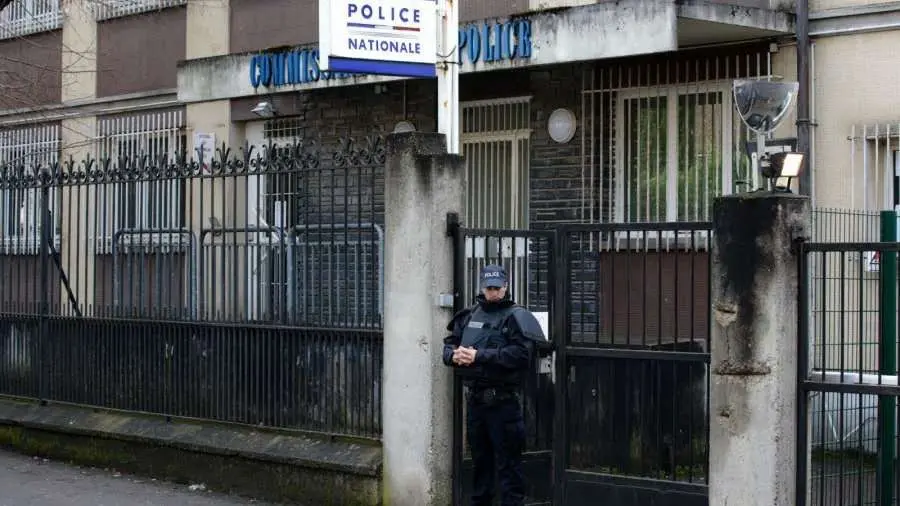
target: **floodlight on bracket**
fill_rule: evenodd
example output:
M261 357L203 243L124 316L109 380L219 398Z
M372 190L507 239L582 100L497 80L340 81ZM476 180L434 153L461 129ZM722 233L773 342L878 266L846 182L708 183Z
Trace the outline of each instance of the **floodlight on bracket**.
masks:
M748 150L754 173L768 179L770 190L791 192L789 188L791 179L797 176L803 164L803 154L791 152L768 153L766 147L766 136L777 129L788 113L793 105L799 89L799 82L782 82L759 79L755 80L746 79L733 81L733 93L734 105L744 124L756 134L756 149L752 151Z

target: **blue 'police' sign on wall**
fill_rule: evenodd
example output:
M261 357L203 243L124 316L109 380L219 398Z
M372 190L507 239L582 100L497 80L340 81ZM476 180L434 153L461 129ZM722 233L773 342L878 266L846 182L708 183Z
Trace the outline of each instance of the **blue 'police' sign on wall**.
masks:
M488 22L473 23L459 28L459 60L464 66L467 62L471 64L530 59L532 55L532 42L531 21L527 19L516 19L503 22ZM301 84L326 80L344 79L353 76L347 73L321 71L319 67L319 48L301 48L289 51L260 53L251 58L249 72L250 84L255 88L260 86L273 87Z

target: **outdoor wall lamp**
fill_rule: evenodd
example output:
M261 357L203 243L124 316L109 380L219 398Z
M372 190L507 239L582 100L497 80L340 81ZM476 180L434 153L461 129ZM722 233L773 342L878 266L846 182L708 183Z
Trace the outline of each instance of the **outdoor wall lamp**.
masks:
M250 111L263 118L270 118L275 116L276 112L271 103L267 101L259 102L259 103Z
M804 161L804 154L796 152L778 152L764 155L760 160L761 175L770 180L773 190L790 193L790 186L791 180L799 175Z

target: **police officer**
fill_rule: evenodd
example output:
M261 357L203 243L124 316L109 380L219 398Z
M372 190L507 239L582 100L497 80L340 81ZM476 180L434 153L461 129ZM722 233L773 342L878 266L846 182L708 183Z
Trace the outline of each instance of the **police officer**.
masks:
M499 478L501 506L520 506L524 504L525 493L522 457L525 441L525 426L518 394L525 375L532 370L536 350L542 355L549 351L549 346L540 325L532 313L525 308L513 302L508 293L508 278L506 270L501 265L487 265L481 271L481 292L476 298L476 304L457 313L446 327L452 333L444 339L443 361L445 365L458 368L466 388L467 416L467 438L474 464L472 506L487 506L493 504L495 467Z

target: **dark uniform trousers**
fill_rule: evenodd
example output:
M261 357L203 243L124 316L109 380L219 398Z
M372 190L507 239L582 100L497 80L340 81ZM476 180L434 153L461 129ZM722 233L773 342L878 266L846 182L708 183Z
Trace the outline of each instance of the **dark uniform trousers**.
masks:
M511 391L490 388L469 390L467 402L467 438L474 465L472 502L471 506L492 506L495 487L494 465L496 462L500 490L501 506L523 506L525 494L524 485L524 477L521 459L525 444L525 427L518 396Z

